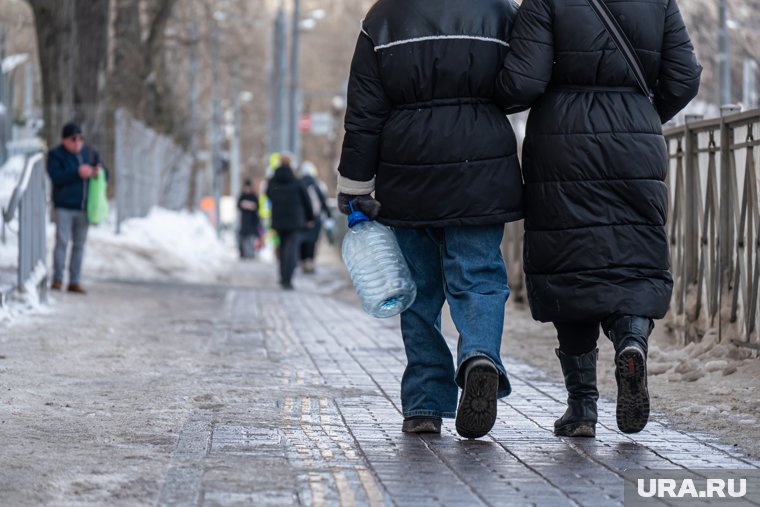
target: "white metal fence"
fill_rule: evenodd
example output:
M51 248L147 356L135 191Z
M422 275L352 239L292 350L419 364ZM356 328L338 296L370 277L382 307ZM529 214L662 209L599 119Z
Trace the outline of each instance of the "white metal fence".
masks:
M42 300L46 298L47 277L46 256L46 223L47 205L45 164L43 154L37 153L28 158L20 180L14 191L8 204L2 215L4 227L18 216L18 249L17 288L22 291L31 288L36 289Z
M175 144L171 138L157 133L129 115L125 110L121 109L116 112L114 164L115 168L115 181L117 221L117 232L123 220L146 216L154 206L175 210L186 208L191 199L193 157Z

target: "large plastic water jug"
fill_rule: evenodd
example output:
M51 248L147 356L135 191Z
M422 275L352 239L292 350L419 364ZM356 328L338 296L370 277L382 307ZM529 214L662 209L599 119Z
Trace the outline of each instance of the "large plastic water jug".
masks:
M354 211L349 217L349 229L342 243L342 255L351 277L354 286L359 296L364 310L373 317L386 318L399 314L411 306L416 296L416 286L412 279L409 269L394 235L388 227L371 220L363 213Z

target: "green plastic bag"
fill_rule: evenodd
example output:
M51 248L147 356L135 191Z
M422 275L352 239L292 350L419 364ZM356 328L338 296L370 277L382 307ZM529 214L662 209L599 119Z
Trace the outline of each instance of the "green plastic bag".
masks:
M109 206L107 194L107 183L105 171L101 169L96 177L89 179L89 185L87 205L87 211L88 219L91 224L97 225L105 221L109 214Z

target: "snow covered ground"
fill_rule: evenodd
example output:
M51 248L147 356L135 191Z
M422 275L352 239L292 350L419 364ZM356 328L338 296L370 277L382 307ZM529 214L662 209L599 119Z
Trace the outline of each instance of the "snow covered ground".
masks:
M235 262L235 251L231 240L223 241L218 238L214 229L203 213L177 212L156 208L146 217L123 222L121 233L117 235L112 224L108 223L101 226L91 226L89 230L83 272L83 285L95 279L118 279L156 281L213 282L220 280L231 264ZM33 290L22 296L14 296L5 309L0 309L0 322L7 322L23 315L44 310ZM15 267L17 260L17 245L16 224L12 222L6 235L6 243L0 246L0 269L10 270ZM54 241L54 225L48 224L48 251L52 252Z
M144 218L132 219L124 222L120 234L116 235L113 221L102 225L90 227L83 270L83 284L98 278L162 281L211 282L218 281L235 260L234 239L228 237L225 241L218 239L213 227L203 213L177 212L155 208ZM24 294L15 294L0 311L0 324L16 320L25 315L51 310L40 303L38 294L30 286ZM17 266L18 250L18 224L15 220L5 226L5 241L0 241L0 268L6 284L13 280L13 272ZM24 158L19 156L11 159L0 168L0 208L5 208L19 180L24 167ZM52 256L55 225L47 223L48 259Z
M85 278L105 278L151 280L174 280L190 282L216 282L235 260L234 246L217 238L215 230L203 213L175 212L155 207L147 217L128 220L122 224L121 233L117 235L110 224L90 228L84 268Z

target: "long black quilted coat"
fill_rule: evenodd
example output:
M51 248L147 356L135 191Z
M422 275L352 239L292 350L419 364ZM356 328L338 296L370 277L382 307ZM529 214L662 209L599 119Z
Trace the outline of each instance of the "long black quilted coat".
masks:
M630 314L661 319L667 311L672 289L666 228L668 193L664 182L668 156L661 125L683 108L697 94L701 70L675 0L608 0L608 6L634 46L655 96L654 105L636 86L636 82L625 61L586 0L524 0L512 34L511 48L498 79L504 101L532 105L523 152L525 188L525 244L524 257L529 299L534 319L558 322L599 321L616 314Z
M522 184L515 137L503 108L495 103L496 78L507 51L506 40L518 7L508 0L379 0L364 19L353 59L349 82L345 137L339 169L338 190L350 194L370 193L374 189L382 206L379 221L401 227L480 225L504 223L522 218Z

